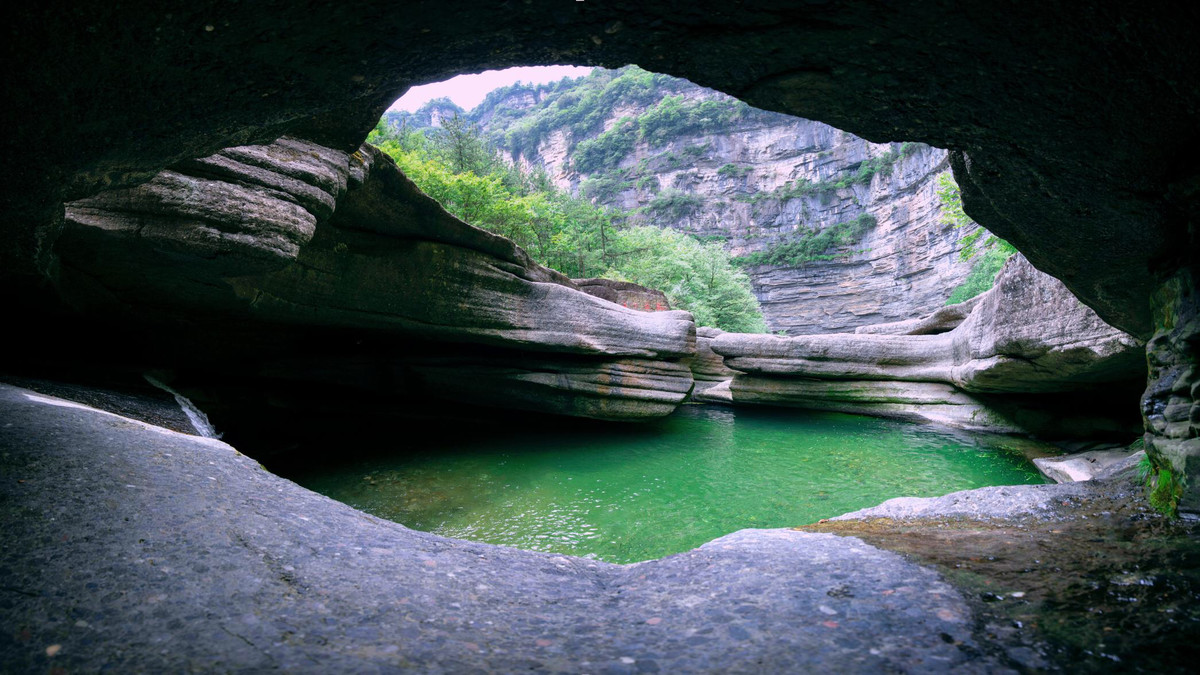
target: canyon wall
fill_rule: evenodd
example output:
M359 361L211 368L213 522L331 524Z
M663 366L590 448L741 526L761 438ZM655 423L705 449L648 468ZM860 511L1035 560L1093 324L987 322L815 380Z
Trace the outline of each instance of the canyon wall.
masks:
M754 109L727 96L682 80L628 68L543 86L517 85L495 91L477 109L458 113L474 123L504 152L508 160L531 170L544 170L557 186L627 213L628 224L670 227L708 241L720 241L733 256L742 258L770 330L797 334L847 332L859 326L912 318L942 305L970 271L973 263L959 259L960 240L976 227L956 228L944 222L936 178L949 171L947 152L918 143L873 143L822 123ZM389 113L390 123L427 131L456 110L437 100L415 113ZM804 259L771 253L805 238L852 227L857 230Z

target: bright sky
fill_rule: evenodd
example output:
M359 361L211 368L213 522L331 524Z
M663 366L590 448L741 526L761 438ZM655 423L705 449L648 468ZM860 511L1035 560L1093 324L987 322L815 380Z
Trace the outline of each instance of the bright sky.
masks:
M448 97L464 109L470 110L477 106L490 91L519 81L529 84L540 84L558 81L564 77L579 77L587 75L593 68L576 66L532 66L486 71L481 73L460 75L442 82L412 87L390 107L389 111L406 110L412 112L431 99L442 97Z

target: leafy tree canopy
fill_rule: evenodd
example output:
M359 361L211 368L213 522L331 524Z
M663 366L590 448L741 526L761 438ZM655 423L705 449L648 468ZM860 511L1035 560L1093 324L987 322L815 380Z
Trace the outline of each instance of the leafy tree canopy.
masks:
M623 227L624 214L570 195L555 188L544 172L527 173L502 161L473 124L456 116L443 120L440 129L427 134L381 120L368 139L392 157L410 179L453 214L472 224L507 237L527 250L535 260L574 278L599 276L628 281L664 291L674 307L691 311L698 323L736 332L762 332L766 328L745 273L733 266L719 242L702 243L690 235L652 227Z

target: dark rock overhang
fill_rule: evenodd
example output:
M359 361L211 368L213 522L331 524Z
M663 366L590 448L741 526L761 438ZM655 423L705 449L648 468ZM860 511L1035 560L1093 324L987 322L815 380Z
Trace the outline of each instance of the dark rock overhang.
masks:
M987 227L1017 245L1037 267L1061 279L1108 322L1144 338L1151 330L1147 299L1159 271L1179 267L1196 247L1187 225L1198 123L1200 45L1194 39L1199 10L1172 3L1017 3L973 2L950 7L928 2L717 2L659 3L513 0L452 12L438 2L290 3L286 5L165 2L149 10L118 5L26 5L8 14L5 53L5 167L0 172L0 202L7 215L0 238L6 289L17 294L54 273L54 245L63 201L146 180L163 167L237 144L270 141L286 132L352 151L387 105L408 86L468 71L523 64L569 63L614 66L635 63L730 93L756 106L825 121L875 141L916 140L955 150L954 163L968 211Z

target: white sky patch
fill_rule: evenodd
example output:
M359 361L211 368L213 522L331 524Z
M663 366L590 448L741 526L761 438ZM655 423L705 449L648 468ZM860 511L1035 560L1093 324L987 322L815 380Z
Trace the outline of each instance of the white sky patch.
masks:
M566 77L581 77L590 73L593 67L573 66L532 66L485 71L481 73L458 75L446 81L412 87L390 107L389 111L414 111L433 98L447 97L467 111L477 106L489 92L501 87L511 85L519 81L528 84L540 84L554 82Z

